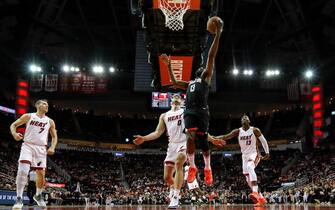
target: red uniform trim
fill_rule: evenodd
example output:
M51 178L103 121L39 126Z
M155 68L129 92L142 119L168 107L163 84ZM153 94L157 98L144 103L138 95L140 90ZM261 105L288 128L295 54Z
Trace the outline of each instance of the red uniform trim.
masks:
M18 161L21 163L30 164L32 163L28 160L22 160Z
M175 163L172 161L165 161L165 163L164 161L165 165L173 165L174 167Z
M40 167L31 167L31 170L44 170L46 168Z
M203 132L199 132L201 131L197 132L196 133L196 134L201 135L205 135L207 133Z
M196 127L192 128L188 128L187 131L197 131L199 129Z

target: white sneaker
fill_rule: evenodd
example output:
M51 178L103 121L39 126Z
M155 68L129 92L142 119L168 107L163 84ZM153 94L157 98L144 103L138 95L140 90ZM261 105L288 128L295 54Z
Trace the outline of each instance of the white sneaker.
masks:
M179 198L177 196L173 196L171 199L171 201L168 207L168 209L175 209L179 207Z
M17 197L16 201L12 208L14 210L14 209L17 210L22 209L23 205L23 202L21 197Z
M42 195L41 194L39 195L34 195L33 198L36 202L38 206L42 208L46 208L46 204Z

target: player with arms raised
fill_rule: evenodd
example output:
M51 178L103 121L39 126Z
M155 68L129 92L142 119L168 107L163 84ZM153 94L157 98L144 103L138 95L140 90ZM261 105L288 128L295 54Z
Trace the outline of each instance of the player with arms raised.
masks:
M45 170L47 162L47 155L53 155L57 144L57 134L55 124L53 120L46 116L48 109L48 102L43 99L36 101L35 106L37 110L36 113L28 113L21 116L21 117L11 124L10 129L12 135L17 142L23 139L20 153L19 162L16 180L17 199L12 209L22 209L23 205L23 194L24 188L27 183L27 179L30 169L35 169L37 174L36 187L36 195L34 195L34 199L40 207L45 208L47 207L41 194L45 183ZM25 123L26 127L24 136L20 133L16 133L16 129ZM47 150L48 138L49 132L52 138L51 146Z
M250 197L256 205L263 205L267 202L258 192L257 176L255 172L255 169L260 160L265 160L269 159L269 149L267 141L258 128L250 126L250 121L248 116L244 115L241 119L242 128L235 129L228 134L209 139L213 144L222 146L222 141L228 140L237 137L241 149L242 155L242 165L243 173L245 176L248 184L252 191ZM260 141L264 150L266 154L264 157L261 156L257 146L258 140Z
M186 130L188 136L187 145L187 153L190 166L188 174L188 182L191 183L196 179L197 168L194 161L195 153L195 140L197 140L202 151L205 164L204 175L205 173L205 184L210 186L213 182L212 172L210 162L210 151L207 139L209 123L209 108L207 102L214 67L215 59L219 46L219 42L223 28L223 21L218 17L214 17L212 18L215 30L215 36L209 51L206 68L201 67L196 72L196 78L190 82L177 80L172 70L170 57L164 54L162 58L164 62L167 66L169 71L169 75L174 87L174 88L187 89L186 106L184 117Z
M164 163L164 178L165 182L170 188L170 193L169 197L170 201L169 208L177 208L179 205L179 196L180 190L183 184L183 166L186 160L186 148L187 138L184 132L185 127L183 117L184 111L181 107L181 103L182 103L180 95L175 94L172 98L171 106L171 110L165 113L161 114L157 127L155 131L145 136L135 135L134 144L139 145L147 141L155 140L161 136L166 130L168 135L169 143L166 157ZM172 176L175 171L175 177Z

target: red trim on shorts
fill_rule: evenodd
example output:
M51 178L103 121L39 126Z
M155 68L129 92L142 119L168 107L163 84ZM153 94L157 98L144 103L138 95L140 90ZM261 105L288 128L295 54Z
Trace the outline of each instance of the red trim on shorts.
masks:
M40 167L31 167L31 170L44 170L46 168Z
M168 166L169 165L173 165L174 167L175 163L172 161L167 161L163 162L166 163L164 164Z
M19 160L20 163L31 164L31 161L27 160Z
M199 129L196 127L192 127L194 128L188 128L187 131L197 131Z
M242 175L249 176L249 174L247 173Z

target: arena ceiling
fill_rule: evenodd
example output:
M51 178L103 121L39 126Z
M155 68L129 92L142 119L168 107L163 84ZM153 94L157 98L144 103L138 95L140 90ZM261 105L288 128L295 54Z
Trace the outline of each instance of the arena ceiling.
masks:
M131 4L137 0L102 0L96 1L82 0L0 0L0 63L3 75L13 76L23 71L26 64L34 60L45 66L59 66L65 62L69 62L82 66L88 65L95 62L99 62L109 65L114 65L122 71L126 78L132 77L135 61L136 31L141 30L141 18L131 13ZM251 66L260 69L270 66L277 66L287 73L298 73L304 68L311 66L316 68L327 75L331 74L335 61L335 1L331 0L219 0L219 15L225 22L224 32L218 56L217 65L220 69L228 70L235 66L247 67Z

